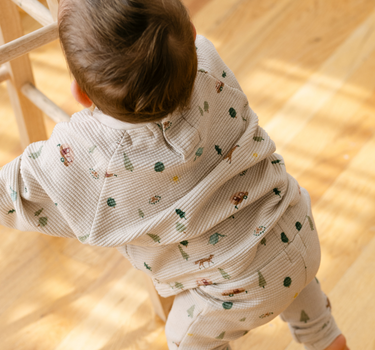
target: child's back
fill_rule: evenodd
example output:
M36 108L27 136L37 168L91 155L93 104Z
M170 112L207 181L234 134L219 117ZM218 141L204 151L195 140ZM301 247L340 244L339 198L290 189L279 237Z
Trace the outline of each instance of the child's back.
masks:
M92 111L87 109L74 115L70 123L60 123L49 140L30 145L23 155L4 167L0 174L0 219L2 224L24 230L36 230L51 235L78 238L82 243L117 248L139 269L150 274L161 296L179 294L169 319L190 317L176 331L176 323L166 328L170 347L173 342L187 349L198 349L198 343L210 349L239 337L247 330L269 321L285 310L313 279L319 266L320 252L307 192L301 192L295 179L286 173L284 159L275 153L275 146L263 129L258 126L258 121L232 72L223 63L212 44L203 37L196 38L192 65L187 61L185 72L175 67L180 56L167 47L154 56L152 50L165 43L152 38L144 53L143 62L148 68L135 64L145 77L135 77L128 65L139 57L133 52L141 40L145 46L151 19L134 20L134 25L141 32L127 40L129 54L125 61L128 67L100 67L94 58L104 52L95 52L105 38L97 38L81 59L79 45L87 45L84 39L77 39L77 43L65 34L71 4L66 0L60 18L60 29L63 46L71 69L84 93L100 107ZM311 344L311 349L324 349L340 334L329 312L325 311L321 324L327 323L325 332L313 328L314 336L295 339ZM115 0L113 4L135 16L150 16L151 10L162 11L164 1L129 1L130 5ZM188 40L181 50L192 53L188 34L172 38L165 23L158 30L167 32L167 38L176 49L175 40ZM314 318L305 306L303 319L298 308L298 321L303 325ZM99 1L90 11L111 14L106 4ZM126 33L126 26L115 21L116 25L105 33ZM112 57L116 60L117 43L109 36ZM205 306L209 299L218 306L213 313ZM178 0L165 2L176 9L182 11ZM166 53L172 54L171 68L165 65L169 59L160 58ZM323 301L319 287L313 285L313 290L317 289L317 305ZM211 319L223 319L224 325L213 327ZM178 76L160 77L170 68ZM185 337L189 329L189 334L196 334L195 341ZM191 311L186 314L184 301ZM114 77L115 83L111 85L109 77ZM296 311L289 307L292 318ZM143 90L138 89L141 83L145 84ZM188 95L184 89L186 80ZM135 124L130 127L125 121Z

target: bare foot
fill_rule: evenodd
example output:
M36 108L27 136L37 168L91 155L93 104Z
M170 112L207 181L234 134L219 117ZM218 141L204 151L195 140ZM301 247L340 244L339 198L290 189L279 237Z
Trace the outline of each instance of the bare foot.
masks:
M341 334L332 342L330 346L329 346L324 350L350 350L347 346L345 337Z

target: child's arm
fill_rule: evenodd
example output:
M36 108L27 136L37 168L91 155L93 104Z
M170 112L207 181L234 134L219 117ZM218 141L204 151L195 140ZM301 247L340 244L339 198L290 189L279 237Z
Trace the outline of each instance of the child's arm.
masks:
M41 175L42 170L39 159L47 142L47 141L31 144L22 155L0 169L0 225L18 229L24 231L39 231L49 235L65 237L76 237L59 210L58 205L42 187L38 179Z

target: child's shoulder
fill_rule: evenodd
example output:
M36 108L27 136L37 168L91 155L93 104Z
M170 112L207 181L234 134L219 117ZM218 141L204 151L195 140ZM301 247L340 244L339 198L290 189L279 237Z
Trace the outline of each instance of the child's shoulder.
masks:
M217 82L221 84L225 84L242 92L241 87L234 74L230 69L224 62L220 56L213 43L207 38L201 35L197 35L196 41L196 45L198 61L198 74L207 74L213 77Z

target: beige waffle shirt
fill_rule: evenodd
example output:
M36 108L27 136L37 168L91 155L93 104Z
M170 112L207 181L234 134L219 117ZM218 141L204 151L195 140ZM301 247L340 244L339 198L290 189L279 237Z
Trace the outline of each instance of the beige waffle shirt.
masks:
M239 275L252 261L260 241L276 223L288 207L296 204L300 199L298 183L286 172L283 158L275 152L275 144L259 125L257 116L251 109L234 75L221 59L211 42L199 35L196 41L199 68L190 108L182 114L175 113L164 118L161 122L132 125L118 121L96 110L92 112L86 109L73 115L70 123L59 123L49 140L31 144L22 155L3 167L0 173L0 224L26 231L36 231L55 236L76 238L83 244L118 248L136 268L145 272L151 276L159 293L165 297L201 285L222 282Z

